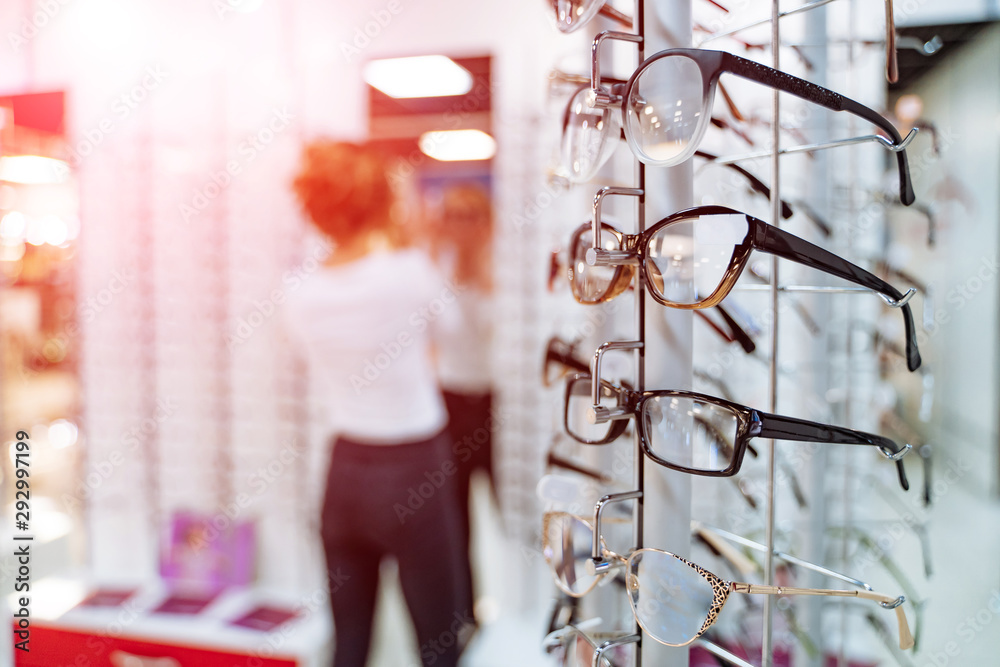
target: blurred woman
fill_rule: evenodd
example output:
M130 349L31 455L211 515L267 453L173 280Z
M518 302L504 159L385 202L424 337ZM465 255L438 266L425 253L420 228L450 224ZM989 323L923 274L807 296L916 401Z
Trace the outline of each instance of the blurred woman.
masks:
M420 250L398 247L393 221L394 201L385 163L371 147L323 140L306 146L293 189L311 223L334 243L334 250L323 266L288 297L288 316L294 336L302 344L310 367L321 383L332 451L322 513L321 533L329 576L331 605L336 629L334 667L363 667L369 651L380 563L386 556L397 559L401 586L416 632L423 665L455 666L471 624L471 594L463 574L468 568L451 442L444 403L438 388L429 350L429 316L453 298L431 260Z
M452 187L445 191L440 215L431 227L431 252L438 264L452 282L457 296L456 303L442 313L434 337L438 376L449 416L449 425L457 465L462 519L466 542L470 537L469 500L470 480L474 470L480 470L488 477L494 500L496 495L493 479L492 452L492 437L500 421L493 412L493 370L492 337L494 321L492 245L493 233L493 208L488 192L478 185L465 184ZM470 570L466 575L472 587L472 575Z

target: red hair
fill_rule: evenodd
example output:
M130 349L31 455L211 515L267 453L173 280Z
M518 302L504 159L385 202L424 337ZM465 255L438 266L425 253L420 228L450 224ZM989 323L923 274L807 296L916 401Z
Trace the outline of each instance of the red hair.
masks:
M378 230L388 230L391 222L390 211L393 205L393 193L388 180L386 163L381 155L369 146L320 138L304 146L299 170L293 182L293 190L304 211L316 227L335 242L348 242L363 233Z

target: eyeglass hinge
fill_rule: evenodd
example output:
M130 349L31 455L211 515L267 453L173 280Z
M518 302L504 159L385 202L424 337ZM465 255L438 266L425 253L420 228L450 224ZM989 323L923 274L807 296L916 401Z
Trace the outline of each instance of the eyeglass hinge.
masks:
M735 582L730 582L730 591L735 592L749 594L751 591L751 585L747 583Z

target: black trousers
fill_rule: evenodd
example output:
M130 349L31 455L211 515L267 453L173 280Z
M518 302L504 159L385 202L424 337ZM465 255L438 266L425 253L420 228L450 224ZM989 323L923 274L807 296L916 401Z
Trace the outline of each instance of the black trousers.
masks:
M492 393L478 394L462 394L444 389L442 393L449 416L449 432L453 441L452 450L459 470L457 477L462 526L467 555L471 554L471 534L469 497L471 476L474 470L480 469L489 477L492 498L497 502L497 497L492 460L492 434L500 426L492 414ZM473 591L471 558L467 556L465 576L469 587Z
M458 471L446 432L428 440L398 445L374 446L339 438L334 445L323 508L321 529L329 577L331 605L335 624L335 646L334 667L364 667L369 652L380 564L385 556L397 559L402 591L416 631L423 666L450 667L456 665L468 632L474 626L471 591L466 576L468 559L457 490Z

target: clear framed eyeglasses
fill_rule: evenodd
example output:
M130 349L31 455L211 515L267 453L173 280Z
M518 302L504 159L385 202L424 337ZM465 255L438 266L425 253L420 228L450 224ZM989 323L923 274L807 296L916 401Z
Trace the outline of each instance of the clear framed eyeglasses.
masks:
M582 89L571 99L564 119L563 152L564 163L577 165L574 171L593 174L608 159L621 134L635 156L644 163L653 166L675 166L694 156L709 125L720 75L727 73L767 86L837 112L846 112L868 121L886 135L878 138L885 146L896 153L899 176L900 201L907 206L915 201L903 139L892 123L871 108L828 89L753 61L726 52L702 49L668 49L648 57L624 84L604 85L597 74L594 81L597 88Z

